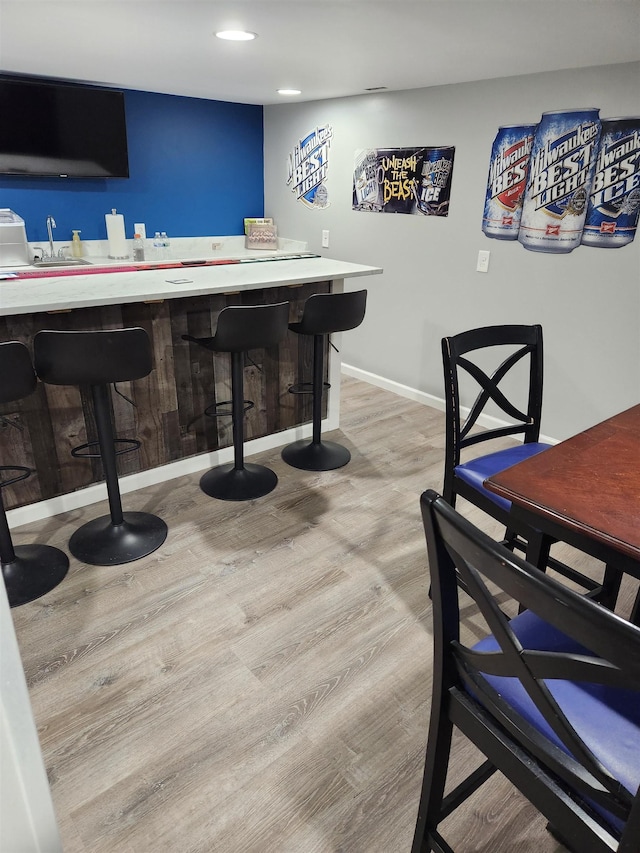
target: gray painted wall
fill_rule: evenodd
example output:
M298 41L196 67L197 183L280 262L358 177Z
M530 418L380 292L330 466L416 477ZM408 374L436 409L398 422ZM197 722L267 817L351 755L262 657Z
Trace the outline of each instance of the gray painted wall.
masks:
M498 125L538 121L543 111L581 107L599 107L601 117L640 115L640 62L575 71L557 72L392 93L375 93L343 99L265 107L265 214L275 217L281 235L307 241L309 249L333 258L384 267L384 274L366 279L369 295L367 316L362 327L343 336L342 357L346 364L439 398L443 396L440 337L473 327L498 323L542 323L545 339L545 383L543 433L560 440L640 401L640 238L616 251L582 247L565 256L527 252L520 244L486 239L480 228L491 147ZM454 145L456 146L450 213L447 218L355 212L351 207L352 173L356 148ZM327 184L330 207L312 211L296 200L286 183L288 154L315 126L329 123L333 129ZM478 249L491 250L489 274L475 272ZM330 231L330 248L321 250L321 230Z

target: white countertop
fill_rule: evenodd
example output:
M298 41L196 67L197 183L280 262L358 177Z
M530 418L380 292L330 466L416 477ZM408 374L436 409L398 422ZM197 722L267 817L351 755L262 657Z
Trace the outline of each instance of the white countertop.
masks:
M230 292L372 275L382 273L382 268L361 265L319 257L273 260L266 257L254 262L244 262L210 266L194 266L134 271L81 273L82 267L75 268L72 275L51 275L51 269L48 277L16 279L0 281L0 315L10 315L175 298L221 292ZM131 261L119 261L120 266L128 266Z

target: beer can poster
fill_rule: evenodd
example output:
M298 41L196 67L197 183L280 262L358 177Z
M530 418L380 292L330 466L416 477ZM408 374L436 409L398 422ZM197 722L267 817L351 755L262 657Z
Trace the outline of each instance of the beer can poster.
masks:
M333 135L331 125L318 126L303 138L298 140L288 157L286 182L298 200L310 209L324 209L330 205L326 183L329 164L329 151Z
M603 248L617 248L633 241L637 229L640 212L640 117L603 119L601 138L582 237L582 244Z
M433 216L448 216L455 147L421 147L417 148L365 149L355 151L352 203L353 210L387 213L400 213Z
M536 129L530 160L518 240L527 250L556 253L568 253L580 244L586 214L587 202L596 159L601 128L598 109L580 109L567 112L545 112Z
M492 147L482 224L482 229L487 237L518 241L531 252L566 253L581 245L602 248L619 248L634 241L640 217L640 117L600 118L597 108L578 108L572 110L544 112L538 125L516 125L500 127ZM526 157L528 132L533 129L530 155ZM523 194L521 176L526 173Z
M506 126L500 127L493 143L483 218L482 229L487 237L508 240L516 240L518 236L527 173L536 124Z

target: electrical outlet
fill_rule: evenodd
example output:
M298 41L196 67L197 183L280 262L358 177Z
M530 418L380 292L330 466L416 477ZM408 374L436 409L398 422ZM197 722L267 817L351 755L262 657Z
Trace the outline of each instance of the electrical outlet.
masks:
M478 252L478 256L476 269L478 272L487 273L489 267L490 251L486 250L481 250Z
M146 227L145 223L134 223L134 234L139 234L142 239L146 239Z
M324 248L328 248L329 246L329 230L323 230L322 233L322 247Z

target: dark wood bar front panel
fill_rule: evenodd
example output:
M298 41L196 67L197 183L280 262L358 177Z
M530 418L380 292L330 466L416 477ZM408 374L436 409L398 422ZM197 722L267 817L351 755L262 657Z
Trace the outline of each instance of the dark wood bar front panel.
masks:
M118 456L118 473L124 475L232 445L231 418L207 418L203 411L214 403L230 400L230 357L226 354L214 354L181 339L184 333L203 338L214 333L219 312L228 305L290 302L290 321L299 319L304 302L311 294L330 292L329 282L218 294L48 313L25 314L0 318L0 341L20 340L32 350L33 336L40 330L93 330L140 326L149 333L154 353L154 371L144 379L118 384L111 394L117 437L141 440L139 450ZM34 395L0 407L0 465L26 465L35 472L29 478L2 491L7 509L65 494L103 480L100 460L71 458L71 448L96 439L89 388L38 384ZM260 438L311 420L311 397L288 394L289 385L311 378L313 340L290 332L278 348L250 351L244 365L245 398L256 404L246 415L245 439Z

